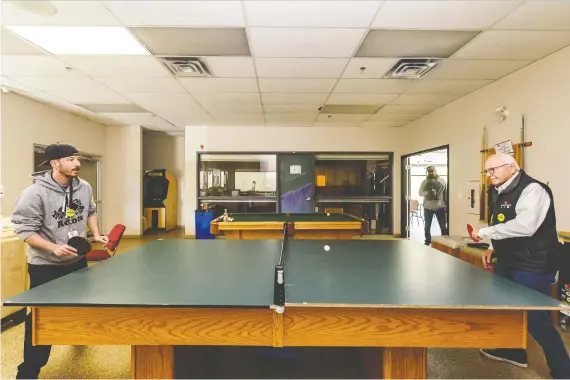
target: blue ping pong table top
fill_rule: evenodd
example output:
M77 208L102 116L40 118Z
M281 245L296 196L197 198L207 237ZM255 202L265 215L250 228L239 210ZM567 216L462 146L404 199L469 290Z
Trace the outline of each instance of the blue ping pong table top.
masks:
M286 305L344 306L400 308L412 307L450 309L561 309L561 303L557 300L488 272L432 248L405 240L286 240L284 251ZM198 307L273 308L274 271L281 254L282 241L278 240L161 240L142 246L2 301L5 306L145 307ZM325 251L324 245L329 245L331 250Z

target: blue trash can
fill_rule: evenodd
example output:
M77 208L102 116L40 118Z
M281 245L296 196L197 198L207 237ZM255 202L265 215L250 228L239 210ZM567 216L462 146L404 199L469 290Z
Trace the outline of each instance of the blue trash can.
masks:
M210 233L210 224L214 219L214 210L196 210L195 213L195 221L196 239L213 239L216 237Z

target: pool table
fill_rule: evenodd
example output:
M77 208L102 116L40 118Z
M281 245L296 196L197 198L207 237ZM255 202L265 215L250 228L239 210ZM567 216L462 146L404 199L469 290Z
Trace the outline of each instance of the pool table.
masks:
M350 239L368 232L368 221L349 214L338 213L234 213L229 216L234 220L225 222L219 218L211 222L210 231L213 235L219 235L223 232L226 239L239 240L282 239L284 225L288 224L289 239Z

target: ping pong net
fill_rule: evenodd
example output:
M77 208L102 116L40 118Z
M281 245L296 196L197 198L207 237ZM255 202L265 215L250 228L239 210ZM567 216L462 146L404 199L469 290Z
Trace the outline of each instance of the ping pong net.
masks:
M284 223L283 232L283 236L281 249L279 261L275 267L274 284L274 305L278 307L278 312L283 310L285 303L285 291L284 268L284 259L286 243L288 240L288 223Z

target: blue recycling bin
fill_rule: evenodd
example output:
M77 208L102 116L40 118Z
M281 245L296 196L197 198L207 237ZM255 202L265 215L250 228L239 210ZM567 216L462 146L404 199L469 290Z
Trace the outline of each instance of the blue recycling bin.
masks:
M204 210L196 210L195 213L195 221L196 239L213 239L216 237L210 233L210 224L214 219L214 212L209 210L208 211Z

